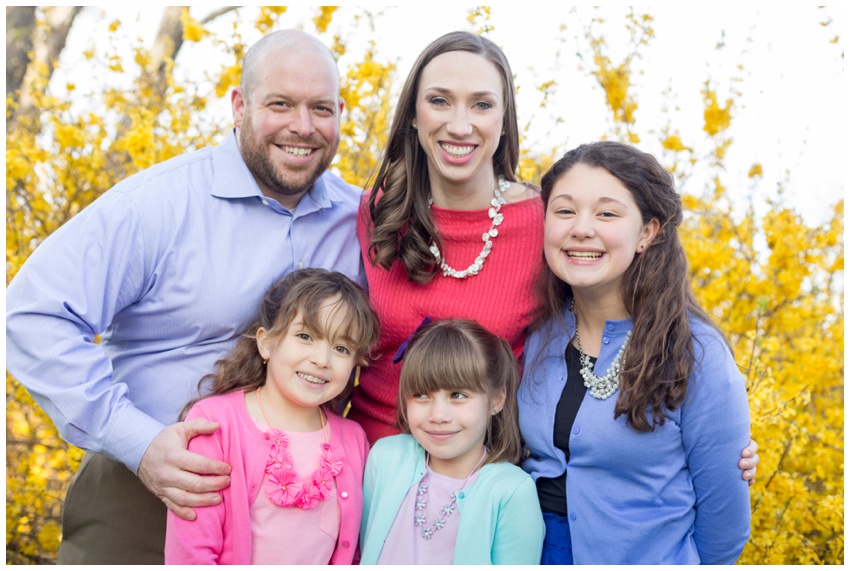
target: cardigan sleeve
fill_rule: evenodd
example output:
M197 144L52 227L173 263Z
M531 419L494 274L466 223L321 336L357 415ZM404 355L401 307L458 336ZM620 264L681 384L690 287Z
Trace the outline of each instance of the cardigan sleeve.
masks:
M360 534L360 564L375 564L380 551L380 547L376 548L372 541L373 535L371 528L375 523L374 503L376 500L375 493L378 480L378 466L380 462L382 446L377 446L372 448L366 461L363 482L363 507Z
M506 495L500 503L495 532L492 542L492 564L533 565L540 565L545 528L539 504L536 488L531 478L524 474L519 483L510 495Z
M218 505L194 508L197 516L194 521L186 521L168 510L165 546L165 565L186 564L218 564L224 546L225 502L221 501ZM190 440L188 450L216 460L229 461L224 455L221 437L221 427L212 434L197 436ZM200 406L196 404L187 415L186 420L202 417L206 418Z
M694 539L702 564L733 564L740 555L749 537L751 516L748 483L740 478L740 471L737 465L741 450L747 445L749 438L749 416L745 382L724 342L713 332L694 337L694 345L696 354L694 380L682 409L681 417L683 442L696 496L696 514L694 526Z

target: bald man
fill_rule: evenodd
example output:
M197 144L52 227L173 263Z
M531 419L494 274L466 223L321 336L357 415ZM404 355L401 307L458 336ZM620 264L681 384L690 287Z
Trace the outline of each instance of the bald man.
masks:
M355 222L360 192L327 170L338 148L343 104L339 96L339 75L331 52L313 36L289 29L266 35L246 52L241 85L233 90L231 100L235 127L220 145L188 153L152 167L120 182L43 242L30 257L7 289L7 369L26 387L69 442L87 451L69 489L63 512L63 541L58 554L60 564L162 564L167 507L185 519L195 519L194 507L220 503L218 491L229 485L230 466L186 451L187 443L194 435L212 433L218 425L205 421L177 422L182 405L197 395L197 383L232 346L238 334L251 324L267 287L297 267L318 267L336 270L362 282ZM91 343L101 333L102 344Z

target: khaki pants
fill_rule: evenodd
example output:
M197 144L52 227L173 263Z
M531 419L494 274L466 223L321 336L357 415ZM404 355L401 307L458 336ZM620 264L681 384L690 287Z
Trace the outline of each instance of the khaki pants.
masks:
M90 565L95 564L163 564L166 521L166 506L144 486L139 478L122 464L99 454L86 453L69 487L63 509L63 538L58 555L58 564Z

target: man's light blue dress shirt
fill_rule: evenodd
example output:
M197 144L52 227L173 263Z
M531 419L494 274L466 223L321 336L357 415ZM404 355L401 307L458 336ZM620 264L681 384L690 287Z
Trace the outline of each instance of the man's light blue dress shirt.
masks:
M185 154L154 166L122 181L50 236L32 254L7 289L7 367L55 422L63 437L77 446L118 459L135 472L148 445L164 426L176 422L182 406L196 395L198 382L233 345L238 334L252 324L265 291L277 280L299 266L335 269L362 283L356 228L360 191L326 171L292 212L263 195L239 153L233 131L220 145ZM101 332L103 341L100 345L91 342Z

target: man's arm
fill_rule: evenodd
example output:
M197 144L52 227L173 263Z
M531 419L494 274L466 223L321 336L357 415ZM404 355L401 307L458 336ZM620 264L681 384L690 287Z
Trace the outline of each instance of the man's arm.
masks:
M211 494L196 494L226 487L228 477L206 478L185 471L199 468L210 474L229 474L229 467L222 463L204 463L186 451L186 443L195 434L211 430L208 426L168 426L135 407L126 384L113 382L112 363L99 344L94 343L97 334L107 329L117 312L142 298L148 284L143 231L130 201L120 193L108 193L61 228L36 249L7 289L7 368L53 420L64 439L79 447L115 458L137 473L145 457L144 483L170 507L208 505L216 501Z

